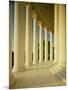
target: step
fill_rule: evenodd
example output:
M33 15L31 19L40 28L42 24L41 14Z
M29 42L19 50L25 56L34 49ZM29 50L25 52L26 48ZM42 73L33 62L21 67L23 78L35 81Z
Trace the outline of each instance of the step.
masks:
M56 65L54 65L50 67L51 72L58 77L58 78L64 82L67 81L65 79L66 77L65 72L61 71L60 69L60 71L54 66Z

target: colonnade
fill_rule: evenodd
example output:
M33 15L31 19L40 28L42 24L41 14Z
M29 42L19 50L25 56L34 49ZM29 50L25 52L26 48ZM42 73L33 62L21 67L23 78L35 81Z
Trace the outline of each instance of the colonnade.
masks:
M44 26L46 27L43 27L42 22L43 24L43 22L37 19L37 15L35 11L33 13L31 3L28 3L26 4L22 2L21 3L19 2L15 2L14 23L14 65L13 70L14 72L21 71L25 70L25 69L34 64L42 63L43 61L43 34L42 35L43 29L41 28L44 28L45 33L45 59L44 61L47 62L48 60L48 31L50 34L50 61L59 62L57 63L62 63L64 66L65 60L65 9L64 5L55 5L54 8L54 46L55 50L54 51L55 51L54 56L54 61L53 59L53 45L52 36L52 32L48 30L48 29L45 24ZM11 32L12 28L12 23L11 25L12 20L12 17L10 17L10 53L9 51L10 55L10 61L13 59L11 57L12 50L11 41L12 41L11 37L12 33L11 34L12 30ZM33 30L33 61L32 58L32 17L34 21ZM38 24L39 26L40 35L39 42L39 62L38 59ZM10 62L10 68L10 72L12 72L12 68L11 70L12 63ZM26 18L25 15L25 10L26 12ZM10 15L11 13L11 8L10 10ZM26 24L25 21L25 17L26 19ZM59 16L58 14L59 11ZM26 31L25 29L26 26ZM26 47L26 52L25 50Z
M33 64L37 64L38 62L38 25L39 27L39 32L40 32L39 36L40 34L39 39L39 63L42 63L43 61L43 33L42 35L43 30L41 29L43 29L42 22L37 20L37 15L35 11L32 11L32 7L30 3L28 3L25 5L25 3L21 3L15 2L15 21L14 25L15 23L14 34L14 71L20 71L24 69L26 67L28 67ZM45 34L46 38L45 36L46 41L45 39L46 44L45 48L45 52L46 56L45 54L45 59L47 59L47 60L44 61L48 61L47 57L48 57L48 42L47 44L48 40L48 36L47 34L48 31L45 27L45 32L46 36ZM50 30L50 59L52 62L53 58L53 54L52 50L53 52L52 48L53 50L52 39L52 33ZM34 21L33 25L34 23L33 28L33 37L34 35L33 40L34 38L33 43L33 62L32 59L32 17ZM25 8L26 6L26 25L25 24L24 21L25 23ZM24 53L25 55L25 64L24 61ZM25 30L24 25L25 26L26 26L26 31ZM24 49L26 46L26 52ZM25 34L24 32L25 31Z

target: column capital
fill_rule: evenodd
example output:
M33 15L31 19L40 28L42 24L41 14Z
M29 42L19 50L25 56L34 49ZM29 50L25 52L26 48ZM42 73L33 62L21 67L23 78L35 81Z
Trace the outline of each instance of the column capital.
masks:
M24 2L15 2L15 3L18 7L22 7L26 6L26 3Z
M32 13L32 17L35 18L37 17L37 14L35 10L33 10Z
M51 29L49 32L52 33Z
M48 27L44 26L44 30L47 30L47 28Z
M42 21L38 21L38 25L41 25L42 27Z
M32 3L28 2L27 1L26 5L30 5Z

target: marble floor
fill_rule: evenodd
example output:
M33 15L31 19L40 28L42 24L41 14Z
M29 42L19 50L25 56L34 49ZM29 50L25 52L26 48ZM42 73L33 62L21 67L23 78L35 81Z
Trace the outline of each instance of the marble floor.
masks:
M51 68L53 65L53 63L49 62L40 64L36 65L33 65L31 66L23 72L17 72L15 73L16 83L10 88L29 88L42 87L56 86L61 86L65 85L65 82L59 79L55 74L55 73L52 72Z

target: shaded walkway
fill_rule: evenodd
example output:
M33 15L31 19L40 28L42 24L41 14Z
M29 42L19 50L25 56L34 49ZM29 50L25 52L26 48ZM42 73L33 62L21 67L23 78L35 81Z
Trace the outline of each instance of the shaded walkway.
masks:
M12 87L15 88L29 88L32 87L30 88L35 87L41 87L54 86L58 86L65 85L65 83L63 82L57 77L56 76L53 72L52 74L51 68L53 65L53 63L51 63L47 62L47 63L38 64L37 66L33 66L27 70L23 72L21 72L15 73L16 80L16 84Z

